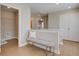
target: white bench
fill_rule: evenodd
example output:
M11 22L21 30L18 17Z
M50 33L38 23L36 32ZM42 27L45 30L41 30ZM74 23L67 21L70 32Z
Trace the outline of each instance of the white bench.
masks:
M43 39L42 38L37 38L39 34L39 33L36 33L36 32L28 32L28 38L27 41L29 43L29 42L32 42L33 45L35 43L35 44L41 45L46 47L46 51L45 51L46 57L49 54L47 53L47 49L49 49L50 52L54 55L54 49L55 49L54 45L50 43L53 43L52 41L47 41L47 40L45 40L44 38ZM41 37L43 36L44 37L46 34L45 32L42 35ZM50 50L53 49L53 52ZM48 36L51 36L47 34ZM46 42L44 43L44 42ZM49 37L50 38L50 37ZM52 38L53 39L53 38Z

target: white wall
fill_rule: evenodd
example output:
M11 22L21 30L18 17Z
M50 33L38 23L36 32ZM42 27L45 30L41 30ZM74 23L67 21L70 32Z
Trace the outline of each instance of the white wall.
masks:
M48 28L51 29L59 29L59 14L57 13L58 14L54 13L50 13L49 15L48 13Z
M30 14L30 8L24 4L18 4L20 3L16 4L2 4L4 5L18 9L19 13L19 25L18 23L19 27L18 32L19 30L18 34L18 38L19 42L18 41L19 47L21 47L27 44L26 41L27 36L27 32L30 28L30 16L31 12Z

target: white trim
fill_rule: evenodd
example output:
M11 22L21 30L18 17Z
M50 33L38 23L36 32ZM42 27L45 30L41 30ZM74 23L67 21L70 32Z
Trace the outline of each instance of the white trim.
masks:
M65 40L77 42L79 42L79 41L74 39L75 40L69 39L63 39Z
M22 43L24 44L19 44L19 47L22 47L28 44L26 43Z
M55 50L54 53L59 54L60 54L60 50Z
M10 38L2 39L2 42L1 40L0 45L6 44L9 43L5 40L10 40L14 38L18 39L18 37L14 37Z
M60 42L59 45L63 45L63 42Z
M9 42L5 41L0 44L1 45L3 45L8 43Z
M0 45L7 44L8 42L7 41L2 39L4 41L1 41Z
M13 37L9 38L6 38L6 40L10 40L16 38L14 39L18 39L18 37Z

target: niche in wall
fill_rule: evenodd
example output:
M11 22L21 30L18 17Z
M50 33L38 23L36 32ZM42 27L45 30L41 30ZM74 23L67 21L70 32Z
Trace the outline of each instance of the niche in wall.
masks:
M14 38L18 38L18 10L5 6L1 6L1 35L2 41L3 41Z
M47 29L48 27L48 15L43 15L37 16L39 15L33 15L31 18L30 24L31 22L31 28L34 29Z

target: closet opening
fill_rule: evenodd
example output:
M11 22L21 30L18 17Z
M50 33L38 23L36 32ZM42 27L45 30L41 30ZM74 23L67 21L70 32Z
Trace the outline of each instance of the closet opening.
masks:
M1 52L2 50L2 53L5 48L8 49L6 48L12 47L16 45L18 48L18 10L10 7L8 6L1 5Z

